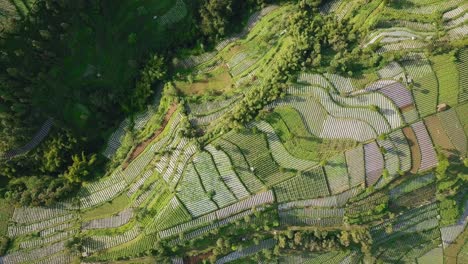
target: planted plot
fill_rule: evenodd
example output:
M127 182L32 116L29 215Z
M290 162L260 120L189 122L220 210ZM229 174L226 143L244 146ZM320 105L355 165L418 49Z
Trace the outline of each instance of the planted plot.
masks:
M162 155L156 163L155 167L158 172L158 173L163 174L167 168L169 162L171 157L172 151L177 148L178 145L181 139L178 133L175 134L173 138L172 137L170 142L169 140L168 145L167 145L159 151Z
M216 264L222 264L230 262L252 255L265 249L272 248L276 245L276 240L272 239L268 239L268 240L261 241L258 245L254 245L238 251L229 254L221 258L216 261Z
M72 263L76 257L76 256L73 255L67 252L60 252L62 253L55 254L51 256L41 260L42 261L35 262L35 264L55 264Z
M86 239L84 243L83 248L85 252L90 253L117 246L130 241L134 239L138 236L140 232L139 228L136 224L133 228L121 234L113 235L96 236L92 236Z
M468 49L466 48L460 51L458 55L458 60L457 65L459 73L459 89L460 87L458 101L460 103L464 102L468 100L468 88L466 85L468 82Z
M322 138L335 139L350 139L355 140L361 142L367 141L371 139L376 137L377 135L373 128L369 124L364 122L360 120L353 120L341 118L341 119L330 116L324 121L322 133L318 136Z
M57 243L40 248L27 251L18 251L2 257L0 257L0 263L10 264L30 262L36 261L41 259L58 253L65 250L66 241L62 241Z
M437 115L441 123L452 143L462 156L467 154L467 136L465 135L463 127L457 114L454 109L450 109L450 110L442 112ZM465 116L461 118L467 119L467 117Z
M173 197L167 205L159 211L152 221L148 227L147 225L147 231L151 232L155 230L160 231L191 220L190 214L186 210L176 197Z
M311 89L311 95L315 97L324 107L329 114L333 116L354 120L359 120L368 123L378 134L387 133L390 129L389 124L382 114L376 111L369 109L369 105L376 105L382 109L382 113L392 111L392 110L386 108L390 106L387 103L385 108L381 107L385 102L386 98L378 98L373 94L359 95L355 97L343 97L335 93L327 93L323 88Z
M444 23L444 27L447 28L451 28L459 26L463 23L468 20L468 15L466 12L465 14L459 17L448 21Z
M417 189L412 192L408 193L401 194L400 196L395 199L391 199L390 207L398 209L402 209L404 210L410 208L414 208L419 206L423 204L431 203L436 201L435 192L436 194L436 188L435 184L430 184L425 186L424 186Z
M317 161L327 159L347 149L354 147L356 143L353 140L337 139L332 140L319 138L310 134L301 117L300 113L291 107L276 107L273 113L270 113L266 119L272 127L289 153L301 159Z
M186 146L187 146L189 140L188 139L184 137L179 141L178 145L174 148L170 154L170 158L165 171L162 176L163 178L166 182L170 182L172 176L176 169L177 163L181 154Z
M452 106L458 103L459 91L459 75L457 67L454 62L455 58L449 54L440 55L431 57L431 60L434 71L438 80L439 88L439 103L445 103Z
M375 184L382 175L384 167L384 160L380 149L376 142L372 142L364 145L364 150L366 178L366 185L371 186Z
M449 0L445 1L435 1L423 3L417 3L417 1L412 1L416 3L413 7L405 8L405 10L411 13L420 14L431 14L437 12L442 12L446 10L450 10L453 9L459 5L464 1L462 0Z
M96 229L111 228L115 228L123 225L127 223L133 218L134 214L133 215L133 210L129 208L126 209L118 213L117 215L106 218L98 219L87 222L82 225L82 229L85 230Z
M275 132L272 126L268 123L264 121L255 122L255 126L260 130L266 134L269 146L274 159L281 167L285 168L289 168L297 170L305 170L312 167L317 165L317 162L300 159L293 156L288 152L284 146Z
M349 186L352 187L360 185L365 182L365 172L364 153L363 146L359 146L351 150L345 152L346 164L348 169L349 177Z
M464 105L460 105L456 108L456 112L459 119L464 130L466 136L468 137L468 118L463 118L467 116L468 116L468 104L462 104Z
M142 188L144 184L148 179L150 177L154 174L155 171L153 170L147 170L140 179L130 186L130 188L128 192L127 191L127 196L130 197L135 193L141 188Z
M363 218L360 220L366 221L366 216L373 216L368 213L371 212L377 214L379 212L374 212L375 208L384 205L388 202L389 198L387 194L382 192L376 192L372 194L363 198L361 198L358 196L349 202L346 207L346 215L349 217L358 217Z
M383 179L382 183L385 181L390 181L390 180L395 178L399 173L400 169L400 164L398 151L392 141L387 139L388 140L379 140L377 141L380 148L383 153L385 166L385 169L388 173L388 179Z
M356 96L348 97L344 97L332 94L333 98L339 103L351 106L359 106L365 108L372 107L368 113L369 116L373 116L374 121L365 120L371 124L377 123L378 118L383 119L386 124L380 123L379 122L379 126L373 125L373 126L379 134L385 133L382 131L388 131L388 124L392 130L401 127L403 124L399 110L390 99L386 97L379 93L373 93L359 94L363 91L354 93L352 93Z
M348 78L335 74L327 74L329 73L323 75L328 79L338 92L343 93L349 93L355 90L355 89L350 78Z
M366 45L369 45L374 43L380 41L381 43L396 42L403 40L413 40L422 38L418 35L409 31L404 30L402 29L398 29L391 28L376 32L370 35L369 38L370 38Z
M177 195L182 202L186 207L192 216L197 217L204 214L211 212L217 209L216 205L210 198L206 192L202 185L199 177L195 170L194 166L191 163L187 166L181 181L178 186L177 191Z
M313 198L330 195L323 170L321 167L314 169L309 171L303 172L293 178L283 182L273 187L277 198L277 202L285 202L289 201L310 199Z
M447 32L447 34L452 40L461 39L465 37L468 33L468 25L463 24L458 27L451 29Z
M223 227L233 223L234 222L244 219L247 216L253 215L255 211L260 212L264 210L265 209L261 207L254 210L252 209L243 212L232 216L217 222L201 228L195 230L184 235L182 239L179 237L169 241L168 244L171 246L178 245L182 242L194 239L206 234L211 231L215 229ZM262 219L260 218L254 218L254 223L256 219L257 220Z
M107 188L80 198L80 204L83 209L92 207L107 201L111 200L124 190L127 185L125 181L121 181L116 184L112 186Z
M70 229L73 227L74 223L70 222L66 223L65 223L54 226L43 230L39 232L40 237L46 237L53 234L57 233L62 232L65 230Z
M414 131L420 148L421 156L421 164L419 170L419 172L427 170L432 168L436 166L438 162L436 153L430 137L424 124L422 121L411 125Z
M235 197L227 187L221 178L210 154L206 152L202 152L194 158L193 163L198 174L207 193L209 194L219 207L223 207L227 205L231 204L237 201Z
M228 154L230 159L237 174L248 190L252 193L256 193L263 189L264 187L263 183L259 180L251 170L250 166L246 161L244 156L239 148L231 142L222 139L218 141L217 140L217 144Z
M443 152L448 156L452 155L455 150L456 152L456 148L453 145L450 139L446 133L442 124L440 120L437 116L433 115L435 116L430 116L424 119L424 122L426 125L430 135L436 147L440 147Z
M433 183L435 182L435 177L434 173L429 173L429 174L422 176L411 178L407 180L391 190L390 191L390 195L392 199L395 199L399 197L404 194L409 193L415 190Z
M94 182L87 184L82 188L78 194L81 196L85 196L111 187L117 184L122 181L124 181L123 173L118 168L116 171L112 173L110 177L103 178L102 180Z
M396 62L392 62L388 64L383 68L379 70L378 69L377 75L378 73L379 78L384 79L391 79L401 75L403 72L404 74L404 69Z
M421 151L415 134L413 129L410 127L406 127L402 129L402 130L407 140L410 147L411 155L412 162L411 173L416 174L418 171L421 165Z
M179 181L182 174L189 161L192 157L197 151L196 145L192 142L189 142L186 146L178 160L177 166L173 174L170 178L170 186L176 186Z
M73 220L77 216L74 214L67 214L65 215L43 221L37 222L31 224L25 225L10 225L8 228L8 235L9 237L13 237L31 233L37 232L56 225Z
M296 264L312 264L335 263L348 264L355 263L359 263L359 259L357 259L357 262L346 262L348 253L347 251L332 251L328 252L313 252L315 253L307 252L301 252L301 254L294 253L286 256L281 256L279 263Z
M376 245L379 245L403 235L406 233L410 233L432 229L438 225L437 214L438 216L437 204L432 204L410 210L405 212L393 220L378 225L372 228L371 232L373 239L377 242ZM389 235L385 230L385 226L391 223L392 224L393 232Z
M431 114L435 112L438 101L438 84L437 79L433 71L429 61L422 55L416 54L411 57L408 57L402 62L405 69L413 83L413 87L412 90L418 110L421 116L426 116Z
M212 155L216 166L220 175L224 182L235 196L239 200L248 197L249 193L244 186L237 176L234 170L229 158L226 153L221 150L217 150L216 148L209 144L205 149Z
M59 206L53 207L48 208L44 207L24 207L16 208L13 214L12 219L15 223L22 224L32 223L39 222L49 219L64 215L69 213L69 211Z
M286 211L281 211L279 214L280 219L280 223L287 226L291 225L298 226L306 225L311 226L319 226L324 227L339 226L343 224L344 208L304 208L302 209L294 209Z
M403 118L406 124L410 124L415 122L418 121L419 117L419 114L415 106L413 105L414 106L410 106L402 110L402 112Z
M234 96L230 98L225 100L220 100L205 102L200 104L190 103L187 104L187 109L189 114L197 116L203 116L211 114L219 111L229 106L238 100L239 100L239 96Z
M287 210L293 208L316 207L341 207L345 205L348 201L350 199L358 194L360 190L357 188L353 188L337 195L329 196L325 197L305 200L288 202L287 203L283 203L278 206L279 210Z
M375 83L370 86L366 87L366 90L376 90L380 92L387 97L393 101L398 108L403 109L413 105L413 98L411 92L404 86L400 83L395 81L380 81Z
M220 220L241 212L250 209L258 207L264 205L269 204L274 202L274 198L273 191L268 191L266 192L260 193L252 196L246 199L224 208L220 209L215 212L218 220Z
M397 130L389 134L389 138L392 142L396 148L395 151L397 155L399 160L400 168L399 168L401 172L406 172L410 170L411 168L412 161L411 160L411 152L409 144L405 136L402 131L403 130Z
M379 255L379 259L386 263L392 263L401 262L406 263L414 261L414 259L420 256L432 248L440 243L440 233L437 228L434 228L429 230L416 233L409 233L385 244L380 246L374 254ZM408 257L407 254L412 254Z
M33 248L42 247L45 245L57 242L65 239L71 236L77 231L73 230L70 230L72 231L67 231L58 233L54 235L42 238L32 239L25 241L20 243L20 248L23 249L28 249Z
M352 139L358 141L366 141L377 136L373 128L368 124L360 120L353 120L342 118L338 118L329 115L323 106L316 100L309 97L289 96L283 99L272 102L271 107L280 106L287 106L292 107L298 111L311 134L326 139Z
M376 51L380 54L384 53L401 50L406 49L406 50L415 49L413 50L421 49L425 47L429 44L427 41L423 40L400 40L402 41L398 42L386 44Z
M436 30L436 27L431 23L425 23L416 21L412 21L400 19L396 19L394 20L381 20L378 22L378 26L382 28L399 27L404 27L410 29L414 31L430 32Z
M441 227L440 230L442 237L443 245L445 249L448 245L453 243L457 238L465 229L468 223L468 201L464 200L463 214L459 216L458 221L454 224L450 226ZM441 210L443 210L442 206L439 206Z
M278 166L271 156L264 134L260 133L242 132L238 133L233 133L224 138L232 143L235 143L241 150L250 166L250 170L254 172L265 185L271 186L293 176L293 174L289 172L281 172Z
M297 80L298 83L306 83L312 85L319 86L325 88L331 87L331 86L328 80L323 76L319 74L304 73L300 73Z
M187 222L168 229L159 232L159 236L162 240L163 239L180 234L180 233L184 233L190 230L201 227L202 226L207 225L215 221L216 219L216 215L215 213L211 213L196 219Z
M328 160L324 168L328 183L329 188L331 194L336 194L344 191L349 189L349 177L344 154L340 154Z

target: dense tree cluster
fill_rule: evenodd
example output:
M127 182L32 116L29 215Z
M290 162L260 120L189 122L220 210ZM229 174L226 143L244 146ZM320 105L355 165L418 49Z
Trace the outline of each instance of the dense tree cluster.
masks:
M468 159L461 160L456 156L447 157L443 152L438 151L438 164L436 168L436 179L437 193L436 195L437 199L440 203L440 212L442 225L447 225L455 223L460 217L462 215L465 208L465 202L468 195L466 191L468 184L468 164L466 164Z
M250 11L253 9L258 8L268 3L268 0L227 0L223 1L215 0L202 0L199 8L200 22L199 26L205 38L207 38L210 42L225 36L233 30L232 25L234 21L241 21L244 16Z

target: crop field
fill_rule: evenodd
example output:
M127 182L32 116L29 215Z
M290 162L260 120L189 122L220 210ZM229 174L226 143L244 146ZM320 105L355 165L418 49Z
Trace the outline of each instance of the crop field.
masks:
M457 63L459 74L459 86L460 88L458 100L459 103L462 103L468 100L468 89L465 84L467 83L468 63L468 49L466 48L462 50L461 50L458 56L458 63Z
M456 64L454 62L455 58L448 54L443 54L445 55L434 56L431 61L433 68L438 80L439 90L439 96L438 103L446 103L449 105L455 105L458 103L459 93L459 85L460 79Z
M101 152L96 166L77 160L70 164L54 156L68 146L47 137L58 137L61 119L22 158L0 161L0 196L0 264L65 263L315 263L319 264L398 263L464 263L468 261L467 244L459 244L467 225L466 176L468 145L468 51L466 43L467 0L344 1L340 0L322 1L317 8L310 6L311 1L288 2L280 1L260 6L256 1L219 1L164 0L157 4L150 1L124 2L125 12L121 10L106 23L109 2L95 10L103 13L96 25L103 28L81 29L63 39L95 45L97 50L74 49L61 68L47 70L64 79L63 85L75 87L74 82L87 83L92 88L117 85L135 89L130 105L118 93L94 99L105 107L105 100L117 101L130 112L139 107L133 115L119 116L98 140L108 144L92 146ZM28 162L36 164L42 154L50 162L26 173L46 173L50 166L64 167L65 172L49 176L77 187L54 204L52 193L61 191L61 183L39 186L36 178L2 178ZM10 26L11 18L23 19L33 15L34 1L0 0L0 34ZM15 70L9 67L0 90L0 134L12 123L3 116L22 106L14 103L3 108L3 102L21 94L2 90L10 83ZM163 58L161 69L143 64L149 51ZM94 41L88 38L118 20L118 24ZM21 48L5 54L2 63L21 56ZM96 75L98 67L103 77L98 84L82 74ZM140 100L139 94L157 92L157 99ZM126 68L142 70L142 75L126 72ZM95 167L103 176L93 181ZM163 116L169 105L174 108L170 115ZM83 13L80 20L96 19ZM54 57L37 47L38 53ZM49 150L43 142L54 142ZM75 173L85 175L74 181ZM82 96L78 91L67 96ZM43 43L31 38L38 47Z
M428 60L420 55L416 55L407 58L403 63L404 68L412 79L414 83L412 90L413 95L419 112L422 117L426 116L435 112L439 97L438 92L438 82L436 77Z
M297 200L302 200L314 198L322 196L326 196L330 194L327 184L325 174L321 168L317 168L310 171L303 172L293 178L274 186L275 193L277 197L278 202L281 202Z
M238 146L248 162L250 166L250 170L254 172L261 181L270 186L282 181L293 176L293 173L286 171L282 172L269 151L267 141L263 133L243 132L240 133L234 133L225 138L225 139Z

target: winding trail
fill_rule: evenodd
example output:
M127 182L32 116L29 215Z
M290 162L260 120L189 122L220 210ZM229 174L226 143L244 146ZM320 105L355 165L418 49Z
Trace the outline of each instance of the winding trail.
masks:
M44 123L41 128L37 131L33 138L26 144L16 149L10 150L4 153L0 153L0 160L9 159L25 154L39 145L46 137L49 133L53 125L53 121L51 117L44 122Z
M123 164L122 166L123 170L125 170L131 162L143 152L147 146L159 136L164 130L166 126L169 122L172 116L176 111L178 107L178 105L177 104L173 104L169 109L166 114L162 123L160 127L157 131L155 131L151 137L137 145L133 150L129 157L127 159Z

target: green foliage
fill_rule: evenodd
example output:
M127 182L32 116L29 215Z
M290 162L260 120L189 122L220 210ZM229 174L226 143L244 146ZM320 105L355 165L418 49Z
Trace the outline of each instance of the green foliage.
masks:
M264 4L269 0L227 0L223 1L213 0L202 0L199 11L200 17L200 23L199 27L206 38L211 41L218 39L225 36L232 31L233 28L229 26L235 21L239 21L242 17L246 15L247 11L251 11L248 9L257 8Z
M72 158L73 162L71 166L68 167L68 171L64 174L64 178L68 180L71 183L80 183L86 180L89 180L89 175L91 174L90 170L92 166L96 160L96 155L94 154L87 156L83 153L81 155L73 155Z
M165 78L167 69L166 68L166 64L162 56L156 55L152 55L141 72L140 74L140 78L136 84L135 90L132 95L131 101L132 107L134 111L139 111L144 110L149 97L153 94L153 89L152 85L159 81L163 80Z

